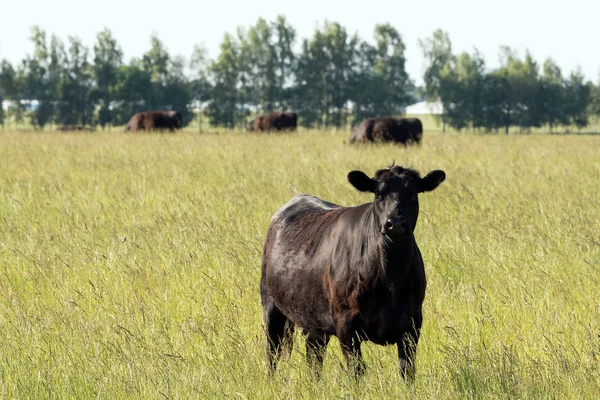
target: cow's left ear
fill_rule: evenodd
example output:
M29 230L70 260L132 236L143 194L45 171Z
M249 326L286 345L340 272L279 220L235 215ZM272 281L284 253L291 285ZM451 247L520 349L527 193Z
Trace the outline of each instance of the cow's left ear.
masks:
M420 186L420 192L424 192L431 191L437 188L439 184L445 180L446 176L445 172L441 170L434 170L430 172L425 176L421 179Z
M367 176L364 172L355 170L350 172L347 177L349 182L358 190L364 192L369 192L374 193L377 187L377 181Z

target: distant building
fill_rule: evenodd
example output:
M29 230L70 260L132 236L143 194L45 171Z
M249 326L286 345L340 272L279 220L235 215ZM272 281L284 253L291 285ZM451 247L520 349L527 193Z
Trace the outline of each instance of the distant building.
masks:
M20 100L20 103L25 111L36 111L39 106L39 101L34 99L35 100ZM7 111L12 107L16 106L16 102L11 100L3 100L2 103L2 110Z
M422 101L417 103L416 103L406 107L405 110L405 114L412 115L441 115L443 112L443 107L441 102L432 102Z

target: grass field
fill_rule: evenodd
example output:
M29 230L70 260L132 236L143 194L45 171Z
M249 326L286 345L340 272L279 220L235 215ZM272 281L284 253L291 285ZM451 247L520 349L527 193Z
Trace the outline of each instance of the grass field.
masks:
M445 135L425 132L423 146L406 149L391 145L345 147L345 134L306 132L291 135L197 134L188 131L177 135L104 133L87 134L17 133L0 131L0 398L218 398L347 399L407 397L418 399L495 398L595 399L600 392L600 136L500 135ZM281 363L273 382L267 383L262 316L258 287L263 240L272 212L301 190L346 206L372 200L347 184L346 173L357 168L369 173L392 162L421 170L444 169L448 177L435 192L420 195L421 214L415 235L424 257L428 280L423 329L417 361L417 379L409 386L399 378L395 348L367 344L363 346L368 371L359 384L345 374L337 340L330 341L322 381L314 381L304 361L304 346L298 333L291 359Z

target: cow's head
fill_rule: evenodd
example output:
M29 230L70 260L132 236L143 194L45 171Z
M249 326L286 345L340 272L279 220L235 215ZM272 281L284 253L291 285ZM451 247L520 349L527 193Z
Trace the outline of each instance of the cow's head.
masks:
M420 193L434 190L439 184L445 180L445 173L441 170L434 170L428 173L425 177L421 178L418 172L414 170L392 165L390 168L378 170L373 178L368 177L363 171L353 171L348 174L348 180L358 191L374 193L375 197L373 207L375 222L379 231L388 239L395 241L400 241L410 235L415 230L419 211L418 194Z

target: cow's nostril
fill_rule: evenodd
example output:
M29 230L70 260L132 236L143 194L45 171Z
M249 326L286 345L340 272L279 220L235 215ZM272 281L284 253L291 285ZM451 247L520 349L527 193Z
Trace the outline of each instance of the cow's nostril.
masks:
M390 219L388 219L385 224L384 227L387 231L392 230L394 226L393 221Z

